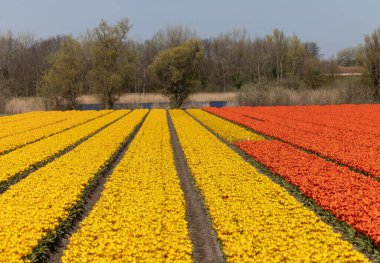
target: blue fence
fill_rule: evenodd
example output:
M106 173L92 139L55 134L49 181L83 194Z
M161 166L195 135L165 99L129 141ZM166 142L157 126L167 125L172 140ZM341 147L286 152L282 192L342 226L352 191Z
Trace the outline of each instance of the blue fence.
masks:
M227 102L225 101L210 101L209 103L211 107L222 107L226 106Z
M102 109L102 105L100 104L80 104L76 107L78 107L78 110L100 110Z
M146 109L161 108L169 108L169 103L165 102L163 103L119 103L114 105L114 109L131 109L142 108ZM207 106L216 107L223 107L227 105L227 101L210 101L206 102L188 102L184 103L183 108L199 108ZM102 109L102 105L100 104L79 104L78 106L78 110L100 110Z

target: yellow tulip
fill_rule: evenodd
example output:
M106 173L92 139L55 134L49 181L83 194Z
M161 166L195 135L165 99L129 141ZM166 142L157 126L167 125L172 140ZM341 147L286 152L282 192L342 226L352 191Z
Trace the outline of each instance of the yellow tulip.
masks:
M179 110L171 110L170 113L190 170L199 189L204 198L214 228L221 243L228 262L282 262L286 261L305 262L316 262L314 256L319 254L318 262L367 262L366 257L353 249L351 244L341 239L341 236L333 231L332 227L324 223L312 212L301 205L280 186L264 175L257 172L255 168L222 142L183 111Z

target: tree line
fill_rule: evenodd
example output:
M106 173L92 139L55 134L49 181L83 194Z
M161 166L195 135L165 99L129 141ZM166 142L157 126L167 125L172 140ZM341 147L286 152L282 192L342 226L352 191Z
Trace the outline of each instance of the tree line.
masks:
M169 97L173 106L180 107L189 94L195 91L215 91L220 92L240 89L246 83L261 83L269 81L283 83L291 88L296 88L301 85L310 89L315 89L327 82L332 81L338 66L360 66L364 68L370 84L373 88L373 97L379 97L380 77L380 29L375 30L372 34L365 36L364 42L361 46L340 51L335 58L322 59L318 45L314 42L303 41L296 35L286 36L284 32L278 29L263 37L252 38L245 30L238 29L210 38L200 38L197 33L181 25L168 27L159 31L148 40L140 41L128 37L131 25L128 19L123 19L112 26L103 19L96 28L90 29L77 38L68 35L51 37L47 39L39 39L29 34L21 34L14 36L10 31L0 34L0 98L42 96L51 108L59 108L72 109L76 107L76 99L83 94L97 94L101 99L104 108L112 108L121 93L135 92L139 93L152 92L160 92Z

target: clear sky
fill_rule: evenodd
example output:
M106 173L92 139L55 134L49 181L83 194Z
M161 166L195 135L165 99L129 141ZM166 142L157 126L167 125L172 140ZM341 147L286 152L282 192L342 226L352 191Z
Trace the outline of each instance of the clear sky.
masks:
M168 25L181 24L195 31L202 37L211 37L236 28L245 28L250 35L256 37L261 37L269 33L276 27L282 30L288 35L295 33L304 41L316 41L321 48L321 53L327 57L333 55L342 48L354 46L362 42L364 35L370 33L376 28L380 26L380 0L250 0L155 0L18 0L0 0L0 33L9 29L16 33L23 32L34 33L38 38L70 33L74 36L78 36L87 29L96 27L102 17L112 23L124 17L128 17L133 26L129 36L143 40L149 38L160 29L164 28Z

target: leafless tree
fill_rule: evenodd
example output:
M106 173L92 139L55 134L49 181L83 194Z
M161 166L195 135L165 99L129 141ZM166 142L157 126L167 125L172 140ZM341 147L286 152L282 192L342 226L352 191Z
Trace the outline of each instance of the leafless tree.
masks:
M380 28L373 31L373 33L365 36L363 45L360 49L360 61L361 65L365 68L370 78L372 84L373 92L373 97L377 100L379 99L380 95L379 91L380 87Z

